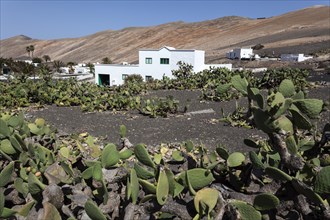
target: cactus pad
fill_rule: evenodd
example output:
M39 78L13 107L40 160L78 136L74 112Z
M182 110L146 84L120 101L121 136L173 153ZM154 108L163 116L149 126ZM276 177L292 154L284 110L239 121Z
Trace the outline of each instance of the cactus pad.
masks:
M286 146L290 154L297 154L298 150L298 147L296 143L295 139L293 135L289 135L285 140Z
M299 180L293 177L292 184L294 188L298 193L302 194L308 198L310 200L316 204L321 205L319 204L323 204L323 199L312 189L304 183Z
M134 166L134 170L135 170L138 177L142 179L145 179L146 180L154 177L155 176L153 172L151 172L138 164L139 163L135 163Z
M139 190L139 184L137 175L134 169L131 169L130 176L130 180L129 182L130 186L130 190L129 190L131 194L132 202L134 204L136 204L138 198Z
M231 84L227 83L226 84L222 84L217 87L216 89L216 93L219 95L221 95L227 92L231 86Z
M88 200L87 200L84 206L86 212L89 217L94 220L94 219L101 220L105 220L107 219L103 214L99 207L90 199Z
M286 132L288 132L292 134L293 132L293 125L292 123L286 116L282 115L282 116L278 118L278 119L274 121L274 125L277 129L284 130Z
M325 194L329 194L330 192L330 166L325 166L327 167L322 168L320 172L317 174L316 179L314 184L314 188L317 193Z
M309 119L302 114L301 113L298 109L292 108L289 110L292 116L293 122L296 127L300 129L304 129L308 130L312 128L312 125Z
M212 174L212 173L205 169L199 168L195 168L183 172L179 174L178 178L177 176L177 181L181 184L187 187L188 187L188 184L186 180L186 172L189 176L189 180L191 185L193 189L197 190L203 188L207 186L215 180Z
M244 144L250 147L259 149L260 147L256 142L250 139L244 139L243 142L244 140Z
M156 191L157 202L161 205L164 205L166 202L169 192L169 184L167 176L164 170L161 170L159 174L159 176Z
M294 100L294 103L301 112L305 114L310 118L317 118L322 110L323 106L323 101L318 99L297 99L299 100Z
M207 215L208 214L213 210L217 203L219 193L217 190L210 188L203 188L197 192L194 198L194 204L195 208L198 213L204 213L206 209L208 211ZM201 207L204 210L200 210Z
M244 95L245 95L249 94L247 92L248 82L244 77L243 79L240 75L236 75L231 78L231 83L234 87L234 88L240 92Z
M265 166L254 151L250 151L249 153L249 157L251 162L253 166L254 167L258 169L265 169Z
M275 180L286 181L291 181L292 179L293 178L281 170L275 167L267 167L265 170L266 174L268 175Z
M120 155L115 145L113 144L108 144L103 150L101 155L101 159L102 167L108 169L110 168L119 162L120 158Z
M294 95L295 93L295 87L292 81L288 79L285 79L280 83L279 88L279 92L281 92L282 93L284 97L290 97Z
M261 220L261 213L254 208L254 207L247 203L239 200L235 200L230 202L230 204L236 208L240 216L240 219L245 220Z
M235 152L231 154L230 154L227 160L227 165L230 167L235 167L239 166L245 161L245 157L243 153L239 152Z
M227 150L223 147L218 145L218 148L217 146L216 151L218 154L222 159L227 160L229 156L229 154Z
M257 210L261 211L273 209L277 207L280 203L280 202L278 198L272 194L268 193L263 193L258 195L257 195L254 200L253 205Z
M259 108L263 109L264 105L264 101L263 97L260 93L260 90L257 88L252 88L248 87L248 97L253 100L257 102Z
M6 186L10 181L11 183L12 177L12 175L14 171L14 162L10 162L0 173L0 187L2 187Z
M149 166L153 168L157 168L156 167L150 156L145 147L143 144L138 144L134 149L134 153L138 160L143 164L147 166Z
M156 194L156 186L153 184L145 180L140 179L138 180L141 185L145 190L146 191L153 194Z
M11 140L5 139L1 141L0 144L0 150L7 154L12 155L10 154L15 154L16 152L15 148L12 145L10 141Z
M1 133L4 137L5 136L9 137L11 133L11 132L7 124L4 120L0 119L0 135Z
M125 138L126 136L127 130L125 125L120 125L120 136L121 138Z

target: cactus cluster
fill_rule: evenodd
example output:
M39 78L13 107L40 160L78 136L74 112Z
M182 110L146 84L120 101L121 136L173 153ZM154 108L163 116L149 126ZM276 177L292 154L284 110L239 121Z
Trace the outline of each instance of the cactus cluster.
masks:
M329 217L330 167L328 161L330 153L329 142L330 124L325 125L322 135L318 133L312 119L318 117L324 106L321 100L306 98L292 80L285 79L264 98L259 89L244 75L230 73L222 83L226 86L217 88L217 92L222 93L234 90L250 99L251 117L256 127L268 135L267 140L256 140L246 139L244 143L255 150L248 153L231 152L220 144L212 150L207 149L202 145L197 145L190 141L149 147L143 144L131 144L128 139L127 129L124 125L120 126L120 143L105 143L87 133L77 135L61 136L40 117L32 122L26 121L23 114L2 113L0 122L0 218L45 219L153 219L159 218L194 219L249 219L286 218L285 213L298 213L300 218L325 219ZM219 77L215 74L211 74L207 85L213 88L219 87ZM188 84L195 77L203 82L205 75L189 76L184 87ZM299 205L292 207L279 204L291 200L306 206ZM126 101L117 100L116 103L124 108L128 106ZM141 102L134 96L134 105ZM268 187L275 187L271 194ZM75 99L67 99L69 103ZM137 88L132 93L139 92ZM94 103L101 106L106 104Z
M47 219L81 219L88 215L90 219L128 218L129 214L144 216L176 216L180 218L211 219L224 215L228 217L233 215L243 219L259 219L263 216L270 215L280 207L281 195L273 194L260 190L250 203L239 199L229 199L225 188L220 189L218 184L227 186L241 193L249 193L251 183L264 185L273 180L285 182L295 190L296 195L302 195L315 206L320 207L313 215L322 217L322 210L328 210L329 178L329 166L320 167L320 161L315 158L308 160L301 171L281 170L281 156L265 141L244 140L247 145L259 150L250 152L248 157L240 152L228 152L221 144L213 151L209 151L202 146L196 146L190 141L181 144L169 145L161 145L151 150L143 144L119 146L112 143L102 144L96 139L86 133L69 137L57 138L55 130L48 126L43 119L36 119L33 123L25 121L23 115L2 114L0 121L1 125L0 133L2 164L0 175L0 218L9 218L16 215L26 219L35 215ZM289 135L285 141L291 148L290 152L302 155L300 145ZM120 138L127 141L127 130L125 126L120 126ZM150 207L141 213L135 208L129 211L129 203L136 207ZM177 213L175 207L186 203L185 209L190 211ZM193 209L187 207L190 201L194 204ZM11 191L15 192L12 197L5 196ZM112 207L107 204L118 204Z

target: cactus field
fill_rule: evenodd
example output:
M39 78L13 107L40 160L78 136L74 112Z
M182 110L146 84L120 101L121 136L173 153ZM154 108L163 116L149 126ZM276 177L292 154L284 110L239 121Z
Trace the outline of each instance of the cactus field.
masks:
M0 114L0 219L80 219L195 219L242 219L247 220L270 219L330 219L330 114L329 110L330 92L330 82L310 82L307 71L292 69L272 70L260 77L246 71L231 72L223 69L211 69L206 72L192 74L177 72L177 78L138 84L130 82L121 87L108 88L72 81L58 81L18 82L1 83Z

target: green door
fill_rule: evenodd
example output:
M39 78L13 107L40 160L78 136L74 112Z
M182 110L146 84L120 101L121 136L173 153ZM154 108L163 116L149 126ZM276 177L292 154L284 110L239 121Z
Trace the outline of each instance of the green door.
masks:
M103 86L110 86L110 75L108 74L99 74L98 83L98 85Z

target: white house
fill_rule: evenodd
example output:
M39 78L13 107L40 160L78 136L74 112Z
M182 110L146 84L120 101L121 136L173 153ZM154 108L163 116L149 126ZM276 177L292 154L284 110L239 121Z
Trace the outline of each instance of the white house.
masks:
M85 67L87 66L80 64L76 64L78 65L72 66L72 67L73 72L71 74L89 74L89 67ZM69 67L60 67L61 74L70 74L70 70L71 68Z
M251 48L236 48L226 53L226 57L230 59L249 59L253 58L254 54L253 53L253 49Z
M304 56L304 54L281 54L281 61L293 61L300 62L304 61L308 59L312 59L314 57L310 56Z
M204 64L205 52L201 50L187 49L176 49L172 47L165 46L159 49L143 49L139 50L139 65L131 65L127 63L119 64L95 64L95 83L102 85L120 85L124 83L124 79L129 75L134 74L139 74L147 81L152 78L155 79L161 79L165 76L172 78L172 70L179 69L177 64L180 60L193 66L193 72L197 72L201 71L210 67L220 67L227 68L231 70L233 64Z

